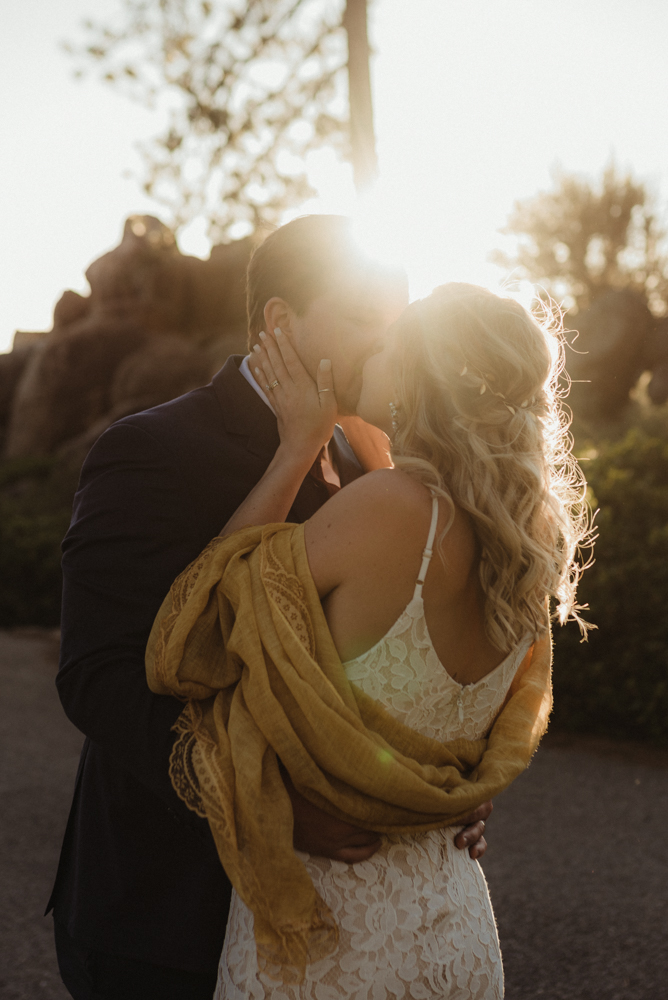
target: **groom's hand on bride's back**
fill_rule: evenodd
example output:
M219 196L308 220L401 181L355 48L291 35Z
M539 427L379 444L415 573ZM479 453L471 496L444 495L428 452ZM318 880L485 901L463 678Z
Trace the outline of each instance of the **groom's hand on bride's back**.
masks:
M461 821L465 826L455 838L454 842L456 847L460 849L467 849L471 858L476 860L483 856L487 848L487 844L484 834L487 820L493 809L492 800L484 803Z
M351 864L357 863L368 859L377 851L381 844L379 835L371 831L367 831L335 818L311 803L298 793L286 772L282 770L283 779L292 803L294 820L294 834L293 841L295 849L307 852L312 855L325 857Z
M294 849L305 851L312 855L324 857L350 864L358 863L368 859L374 855L381 845L381 838L374 832L361 829L331 816L315 807L311 807L319 816L313 818L314 822L302 823L298 825L295 817Z
M312 804L297 792L287 774L283 771L283 778L292 802L294 819L294 848L312 854L352 864L369 859L381 845L381 839L376 833L359 828L335 818ZM466 824L455 839L455 845L461 849L467 849L471 858L478 859L484 854L487 846L484 834L486 822L493 809L492 801L483 804L461 822Z

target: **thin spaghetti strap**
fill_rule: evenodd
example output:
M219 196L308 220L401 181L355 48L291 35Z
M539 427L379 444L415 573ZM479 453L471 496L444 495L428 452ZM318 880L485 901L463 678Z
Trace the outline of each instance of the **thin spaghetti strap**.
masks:
M431 558L433 554L433 547L438 519L439 508L438 505L438 497L433 494L432 505L432 515L429 533L426 546L423 552L423 557L413 596L413 600L422 596L422 591Z

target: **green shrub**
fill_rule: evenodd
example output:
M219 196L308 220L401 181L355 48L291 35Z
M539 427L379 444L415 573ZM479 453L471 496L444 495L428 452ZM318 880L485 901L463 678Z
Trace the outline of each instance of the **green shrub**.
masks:
M598 627L583 644L576 626L555 627L555 728L593 734L668 744L668 412L645 418L636 412L633 427L626 423L620 439L613 441L588 441L583 450L595 453L583 465L590 485L592 506L599 508L595 564L583 577L578 598L591 608L585 616ZM77 474L51 459L34 459L0 463L0 627L19 625L58 625L61 587L60 544L69 522Z
M60 546L71 516L71 501L76 483L72 473L58 465L54 459L38 458L0 462L0 627L27 625L57 626L59 622L61 591Z
M668 436L665 422L656 416L629 429L620 441L601 444L592 458L582 464L591 490L592 505L600 510L596 519L599 537L595 547L595 565L584 574L578 598L591 607L587 619L598 626L582 644L577 626L555 627L555 700L554 723L557 728L608 736L668 743Z

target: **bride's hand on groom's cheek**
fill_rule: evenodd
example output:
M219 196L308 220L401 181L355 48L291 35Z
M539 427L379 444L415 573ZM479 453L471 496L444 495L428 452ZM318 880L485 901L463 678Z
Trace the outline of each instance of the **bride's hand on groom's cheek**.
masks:
M321 360L317 373L317 382L313 379L302 363L288 337L277 328L271 336L262 331L259 335L261 342L253 347L253 352L256 377L262 382L266 379L265 391L277 416L279 434L282 445L292 457L305 454L312 463L322 447L330 440L333 433L338 411L334 389L331 361Z

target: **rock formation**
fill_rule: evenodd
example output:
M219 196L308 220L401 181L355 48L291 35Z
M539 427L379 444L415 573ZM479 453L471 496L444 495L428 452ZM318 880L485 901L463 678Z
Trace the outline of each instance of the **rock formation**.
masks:
M17 388L30 358L31 352L30 347L16 348L10 353L0 354L0 454L3 449L5 433L8 425Z
M114 419L166 401L207 382L230 353L245 350L245 272L254 241L249 239L214 247L208 260L182 255L172 232L152 216L133 216L126 221L121 244L89 265L87 276L91 289L89 297L67 290L55 307L53 329L47 334L17 333L13 352L0 356L0 450L8 457L66 454L76 466L95 439ZM576 414L592 420L612 419L623 409L641 371L653 372L647 391L655 404L668 400L668 319L655 320L642 298L627 290L608 290L571 322L580 332L567 354L566 366L573 383L569 402Z
M150 216L132 216L126 222L121 244L92 263L86 273L92 293L86 297L67 290L55 307L53 329L40 340L0 357L0 428L5 427L5 457L49 454L90 444L105 427L119 417L165 401L207 382L229 354L245 349L244 276L254 241L250 238L214 248L208 260L181 255L172 231Z

